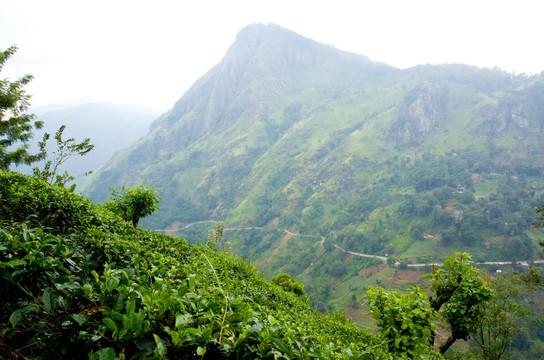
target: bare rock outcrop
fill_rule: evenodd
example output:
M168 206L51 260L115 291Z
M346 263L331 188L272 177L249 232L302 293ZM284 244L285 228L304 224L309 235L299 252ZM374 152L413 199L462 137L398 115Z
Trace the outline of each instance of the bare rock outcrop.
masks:
M438 87L427 82L423 87L416 88L410 93L398 107L399 118L387 131L385 135L403 145L407 145L420 143L426 135L437 129L441 121L444 117L444 111L445 99Z

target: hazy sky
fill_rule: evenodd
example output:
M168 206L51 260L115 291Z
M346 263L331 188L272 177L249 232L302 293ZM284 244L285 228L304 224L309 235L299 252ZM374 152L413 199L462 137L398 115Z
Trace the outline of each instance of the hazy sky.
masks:
M77 99L97 100L148 105L163 110L168 110L194 82L221 59L241 28L252 23L274 23L320 42L345 50L365 55L373 60L404 68L419 64L462 63L484 67L498 67L514 73L539 73L544 70L543 22L542 17L544 7L539 0L380 0L366 1L277 0L271 1L245 0L156 0L152 1L92 0L0 0L0 50L16 44L20 50L6 65L0 77L13 79L23 74L32 74L36 78L26 89L33 97L32 104L36 106L51 103L62 103Z

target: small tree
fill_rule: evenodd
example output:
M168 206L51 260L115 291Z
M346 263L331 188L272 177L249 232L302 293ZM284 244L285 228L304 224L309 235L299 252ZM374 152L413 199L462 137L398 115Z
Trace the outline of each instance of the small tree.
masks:
M397 358L441 358L431 348L428 342L432 337L436 326L434 322L436 314L432 309L424 291L416 286L409 294L401 294L395 291L389 291L380 287L375 288L370 287L366 294L368 299L366 303L371 310L372 316L380 330L379 337L386 342L390 353Z
M132 221L134 228L137 228L139 223L139 219L147 216L159 209L157 206L161 199L158 192L155 188L142 185L141 186L128 189L128 191L123 185L121 190L114 187L110 189L111 193L111 198L106 201L103 205L109 210L122 216L124 220Z
M479 270L469 264L470 255L466 253L456 253L456 256L447 257L443 264L443 268L435 270L432 274L422 276L433 281L429 287L433 294L430 298L431 308L441 316L449 326L450 334L446 341L439 346L439 353L444 354L457 339L467 340L470 334L482 320L484 306L492 297L492 291L488 285L480 276ZM434 333L430 343L434 344Z
M444 320L450 333L448 337L439 347L439 353L444 354L457 339L467 340L482 322L485 315L484 311L492 298L493 293L489 286L479 275L479 271L469 264L469 253L456 253L456 256L447 257L441 269L435 269L432 274L424 275L424 277L433 280L428 288L431 292L431 296L427 300L421 290L415 287L409 295L403 295L380 288L376 289L370 289L367 293L369 307L380 328L380 336L388 342L390 350L400 356L406 356L413 358L427 352L427 356L433 357L437 355L433 350L435 338L435 325L432 320L439 317ZM426 350L423 344L428 344Z
M524 297L532 291L539 291L542 287L542 276L535 270L531 268L525 274L503 274L492 280L490 284L494 291L493 299L481 307L483 316L471 333L471 338L476 347L472 348L471 352L477 354L479 359L488 360L497 360L509 358L508 349L525 328L541 321L538 315L531 310Z
M537 214L537 218L536 221L531 224L532 228L537 229L544 229L544 205L539 206L541 207L536 207L535 210ZM540 241L540 245L544 247L544 240Z
M33 136L32 131L33 127L39 129L43 126L43 122L35 120L35 115L23 113L28 109L30 97L22 88L34 78L30 75L25 75L16 81L12 82L7 79L0 80L0 170L8 170L10 165L31 164L42 159L44 154L32 155L28 153L29 141ZM17 50L17 46L12 46L4 51L0 51L0 72L6 62ZM18 142L22 143L16 149L15 146Z
M276 275L271 278L271 283L277 285L282 288L285 292L291 292L299 296L304 295L305 291L304 290L304 285L296 280L290 275L286 273L282 273Z
M64 187L67 182L75 180L74 176L69 175L67 171L62 174L57 173L59 167L74 155L84 156L94 148L94 145L91 145L89 137L85 139L80 143L78 143L72 138L65 140L61 139L66 126L62 125L56 133L55 138L57 145L57 151L52 152L54 156L53 160L47 158L46 144L50 137L48 133L44 134L43 140L39 143L40 153L42 154L44 163L43 170L36 167L33 168L33 172L34 176L48 182L50 184ZM71 192L74 191L76 185L74 184L69 188ZM87 176L90 172L85 173Z
M218 252L221 251L221 246L220 244L223 238L224 232L224 223L221 221L216 223L216 229L209 229L208 231L208 235L207 246L211 249Z

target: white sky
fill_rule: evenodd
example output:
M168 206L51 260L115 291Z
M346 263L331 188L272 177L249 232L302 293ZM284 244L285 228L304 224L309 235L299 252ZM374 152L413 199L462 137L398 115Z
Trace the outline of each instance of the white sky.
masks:
M147 105L164 111L170 108L196 80L219 62L241 28L252 23L274 23L320 42L345 50L365 55L373 60L404 68L419 64L462 63L484 67L497 67L514 73L539 73L544 70L544 3L539 0L372 0L328 0L278 0L270 1L248 0L85 0L0 0L0 50L17 44L20 50L5 66L0 77L13 79L27 73L36 77L26 88L28 93L33 95L32 105L37 106L52 103L63 103L78 99Z

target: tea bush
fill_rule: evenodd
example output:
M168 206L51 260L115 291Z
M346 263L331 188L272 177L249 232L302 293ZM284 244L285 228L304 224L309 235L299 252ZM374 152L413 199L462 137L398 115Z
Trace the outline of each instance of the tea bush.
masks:
M269 282L251 265L238 258L216 253L205 247L190 246L183 240L132 227L114 214L66 190L20 174L0 172L0 338L0 358L90 359L142 359L146 358L199 359L390 359L386 346L380 343L375 336L353 325L345 316L337 314L322 315L309 308L305 300L282 290Z

